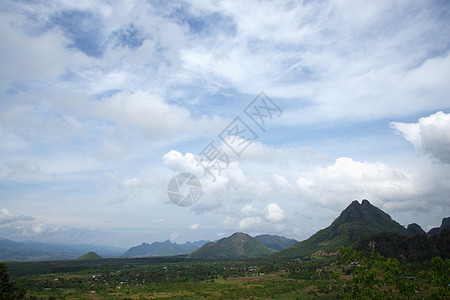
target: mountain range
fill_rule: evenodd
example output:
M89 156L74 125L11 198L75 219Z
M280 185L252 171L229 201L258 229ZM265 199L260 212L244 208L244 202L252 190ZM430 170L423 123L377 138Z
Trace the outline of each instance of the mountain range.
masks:
M170 240L167 240L163 242L154 242L150 244L144 243L138 246L132 247L125 252L121 257L128 258L138 257L161 256L168 256L188 254L196 250L209 241L205 241L187 242L183 244L172 243Z
M193 257L199 258L203 257L204 249L208 248L208 253L211 251L218 251L218 254L212 256L219 258L220 257L228 257L223 252L230 253L236 257L241 257L242 253L235 249L217 250L224 245L228 248L228 244L224 241L213 242L205 241L187 242L183 244L172 243L169 239L163 242L143 243L138 246L132 247L125 252L121 257L131 258L136 257L162 256L185 255L192 253L209 242L209 245L204 247L200 253L193 254ZM264 234L252 238L271 250L271 252L264 249L261 256L277 251L282 250L292 245L298 241L294 239L289 239L281 236ZM247 249L246 246L242 245L242 249L252 252L251 247ZM254 241L253 241L249 244L256 245L260 245ZM248 241L249 240L246 236L242 241ZM229 243L238 246L237 242ZM214 247L210 249L211 245L215 245ZM206 255L206 257L210 257L210 255Z
M245 233L238 232L214 242L205 241L187 242L183 244L172 243L168 240L163 242L144 243L126 250L118 248L92 245L54 245L35 242L16 242L5 239L0 239L0 261L31 261L36 260L75 259L90 251L96 253L87 255L88 258L98 255L102 257L120 257L129 258L140 257L185 255L189 258L209 259L245 258L270 256L274 258L301 258L318 252L323 253L336 252L340 246L349 246L357 244L362 249L367 249L367 239L373 238L376 245L395 245L392 251L413 257L424 257L433 253L439 253L448 251L450 222L450 218L444 218L440 227L433 228L427 234L418 224L412 223L406 228L395 221L387 214L371 204L368 200L364 200L360 203L355 200L327 227L314 234L309 238L300 242L280 236L266 234L253 237ZM416 249L419 254L415 255L411 249Z

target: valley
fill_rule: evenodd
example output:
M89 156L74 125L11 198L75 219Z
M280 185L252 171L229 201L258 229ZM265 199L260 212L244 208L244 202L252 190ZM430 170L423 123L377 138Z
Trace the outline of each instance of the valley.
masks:
M298 242L278 236L265 235L253 237L245 233L238 232L214 242L203 242L190 254L130 257L103 258L92 251L72 260L32 261L25 262L13 261L6 262L10 273L3 272L2 278L10 277L12 290L29 299L145 299L168 298L198 298L215 299L252 298L345 299L386 298L401 299L448 298L450 294L448 283L450 276L450 234L448 218L444 218L440 227L434 228L427 234L415 223L406 228L392 220L390 216L364 199L361 203L354 201L326 228L321 230L304 241ZM149 249L172 249L180 246L168 241L160 243L146 244L129 249L126 253L136 255L142 250L149 255Z

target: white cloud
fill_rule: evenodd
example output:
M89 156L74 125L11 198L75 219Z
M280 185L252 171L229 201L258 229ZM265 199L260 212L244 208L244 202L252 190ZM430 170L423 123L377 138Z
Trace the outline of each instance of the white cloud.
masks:
M123 203L131 198L135 198L145 190L148 187L142 178L135 176L130 176L123 179L118 171L104 173L102 178L106 181L104 186L105 188L111 185L115 191L115 195L114 198L111 198L107 201L112 204Z
M194 231L194 230L198 230L198 229L200 225L198 224L192 224L189 226L189 230Z
M239 230L246 231L251 230L260 229L263 224L263 220L259 217L248 217L241 219L238 225Z
M444 163L450 163L450 115L440 111L427 117L420 118L417 123L412 123L392 122L391 126L404 136L407 140L413 144L416 149Z
M178 239L180 235L178 233L174 232L172 232L171 234L170 232L170 236L169 239L172 243L176 241L176 239Z
M297 149L286 150L281 148L273 148L271 153L283 153L283 160L293 162L286 165L281 164L275 159L265 160L263 166L260 159L248 160L243 158L230 164L229 169L224 171L214 182L195 167L195 156L190 154L183 155L173 150L164 156L165 163L178 171L189 171L198 174L203 187L203 194L201 200L191 209L198 214L207 211L223 212L228 208L234 210L233 216L256 217L272 222L282 222L288 219L288 214L280 208L278 201L280 197L291 200L296 203L303 202L316 207L327 207L337 212L350 201L354 199L368 199L381 207L388 206L397 209L412 210L423 209L424 205L420 199L433 199L433 205L442 206L442 202L435 191L447 191L445 180L438 180L442 171L430 169L426 170L419 165L412 166L408 169L404 169L380 162L358 161L348 157L340 157L330 163L324 164L329 160L321 160L320 164L303 163L298 159L301 152ZM269 202L264 210L257 207L253 203L261 203ZM235 220L227 219L226 227L238 224ZM256 219L247 219L243 224L254 224ZM236 207L236 203L244 203L244 206ZM258 147L265 148L261 143Z
M176 172L187 172L192 173L196 175L203 172L201 166L197 166L198 162L196 159L196 156L191 153L187 153L183 155L179 152L175 150L171 150L163 156L163 160L166 165L172 170Z
M240 213L241 215L246 216L252 216L257 215L261 212L259 210L255 208L250 204L246 204L247 205L243 205L245 206L241 208Z
M169 105L160 97L140 91L134 93L122 92L115 94L110 98L96 104L93 108L97 108L97 114L105 118L118 124L128 125L141 130L150 138L168 138L174 136L182 136L189 133L197 133L203 131L208 131L211 126L206 117L199 120L193 120L190 114L189 110L175 105Z
M226 228L234 228L236 226L236 222L234 218L229 216L226 216L220 223Z
M6 224L9 223L13 223L19 221L29 221L34 219L30 216L27 216L15 213L5 208L1 208L3 209L0 209L0 225Z
M2 80L1 91L7 89L9 84L13 83L18 80L35 81L38 77L42 80L56 80L58 75L63 72L65 67L70 65L71 63L83 65L88 61L84 55L76 54L72 54L66 47L67 41L62 35L57 32L45 32L38 36L34 36L27 34L23 31L23 27L27 22L23 15L15 14L9 14L1 13L0 18L0 41L3 46L0 50L0 54L2 58L0 65L0 77Z
M37 96L33 93L25 92L5 97L0 106L0 129L10 137L5 142L13 142L13 145L5 144L6 148L13 147L17 147L17 143L25 144L21 147L19 146L18 150L26 150L31 148L31 146L47 143L66 141L71 138L79 136L84 133L84 124L73 115L66 113L56 112L50 108L49 102L34 100L33 97L47 97L42 95Z
M285 220L285 214L284 212L277 203L270 203L266 206L265 211L265 217L268 221L277 223Z
M241 216L237 221L235 217L226 216L224 220L220 223L227 229L244 231L267 232L279 232L282 226L281 223L286 220L286 216L284 212L277 203L268 203L264 209L259 209L250 204L246 204L239 210L239 214L232 214L235 216ZM258 200L255 204L260 204ZM275 223L279 224L276 226L273 224ZM232 207L228 207L229 210Z
M106 214L104 203L160 201L151 188L165 195L169 170L162 169L161 161L174 172L191 172L199 177L204 188L202 199L186 213L210 220L209 224L201 220L202 228L222 227L237 230L309 232L322 220L338 212L353 199L367 198L383 208L418 212L429 211L433 217L445 210L449 191L448 164L434 164L415 158L401 166L387 153L391 162L385 162L382 154L367 150L370 144L360 140L362 134L387 151L393 147L381 134L379 120L413 116L449 108L450 81L449 22L444 17L449 8L430 2L415 3L384 1L365 3L335 1L278 3L254 1L237 2L203 1L159 3L140 0L123 3L60 2L42 3L4 0L0 6L0 102L1 177L9 182L2 198L10 209L21 209L30 198L54 209L53 199L66 199L67 207L79 203L68 199L92 198L91 211ZM230 166L213 182L195 160L197 154L175 151L181 149L198 149L197 139L218 134L262 89L283 108L283 117L274 123L277 133L268 131L239 157L230 157ZM393 127L411 141L417 150L448 163L448 114L438 113L411 124L393 123ZM67 238L73 230L34 222L34 227L21 228L30 235ZM175 214L174 230L188 232L189 224L198 223L197 219L183 223L186 212L165 211L166 206L147 220L169 219ZM41 185L45 172L55 172L53 188ZM106 173L108 183L99 191L92 179ZM80 25L70 15L74 10L87 21ZM345 144L350 138L360 152L356 155ZM134 210L135 206L117 205L107 209ZM361 120L376 120L361 125L368 130L359 130ZM88 56L91 45L98 54ZM16 228L10 232L20 236L22 231ZM148 173L157 178L149 184ZM58 22L57 17L65 17L64 22Z
M128 188L136 188L141 186L142 185L142 181L140 178L136 177L130 177L125 179L120 183L119 187L127 189Z
M215 210L223 206L224 201L252 201L252 199L265 199L272 192L272 188L265 178L255 178L247 175L238 161L231 161L228 166L219 172L217 170L211 169L213 176L206 172L202 166L197 164L196 156L190 153L182 154L175 150L171 150L163 156L164 163L172 170L178 172L188 172L197 176L201 182L203 191L201 201L191 208L195 213L202 213L206 211Z
M437 27L449 34L448 24L435 16L439 8L421 4L415 7L421 14L412 13L410 6L405 3L378 2L368 5L338 3L334 1L290 4L281 5L269 2L220 3L213 9L230 17L237 28L227 37L214 36L202 44L182 49L181 56L184 68L194 77L198 76L217 85L232 86L244 93L255 94L263 87L273 97L308 99L310 106L290 109L283 118L284 122L307 123L319 123L325 120L371 120L394 115L403 115L448 106L450 67L450 57L447 51L448 39L434 34ZM443 56L430 57L430 50L440 48ZM420 100L410 100L420 94ZM387 31L382 28L392 29Z
M296 185L298 197L303 200L310 201L319 205L328 205L340 207L352 199L369 199L379 205L385 202L394 202L406 199L414 200L425 192L418 183L417 175L379 162L374 163L368 162L359 162L347 157L337 158L334 164L324 168L320 167L313 170L300 176L296 179Z
M296 149L290 148L292 149L277 148L269 146L258 141L254 141L242 154L242 159L250 159L259 161L263 162L284 161L291 159L295 155L301 156L301 149L300 151ZM243 142L242 138L237 137L236 140L237 140L236 144ZM226 147L223 144L222 147Z

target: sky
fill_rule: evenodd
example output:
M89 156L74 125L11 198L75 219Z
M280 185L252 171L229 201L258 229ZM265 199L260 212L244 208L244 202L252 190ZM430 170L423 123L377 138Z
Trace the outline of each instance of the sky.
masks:
M268 233L302 240L328 225L354 200L367 199L404 226L416 222L425 230L440 225L442 218L450 216L450 3L446 1L149 1L4 1L0 6L0 237L18 241L32 240L50 243L100 244L126 248L146 242L170 240L176 242L219 239L239 230L253 235ZM193 206L178 207L169 199L168 184L173 177L182 172L195 175L201 184L201 196Z

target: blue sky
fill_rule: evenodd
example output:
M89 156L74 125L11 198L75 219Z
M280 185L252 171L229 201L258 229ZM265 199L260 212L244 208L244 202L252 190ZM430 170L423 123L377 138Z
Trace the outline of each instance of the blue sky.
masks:
M450 6L447 1L375 1L368 3L353 1L192 1L188 2L142 1L121 2L3 1L0 5L0 207L0 238L66 243L93 243L129 247L140 243L170 239L179 242L204 239L214 240L237 231L278 234L302 240L329 224L353 200L367 199L404 225L417 221L426 231L450 214ZM166 191L169 180L179 172L191 172L200 178L203 188L202 198L194 206L183 208L171 204ZM258 137L239 157L229 151L218 135L239 115ZM229 165L214 182L196 164L201 152L211 141L228 153ZM247 118L244 110L263 91L283 112L271 120L264 131Z

